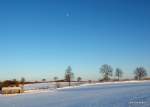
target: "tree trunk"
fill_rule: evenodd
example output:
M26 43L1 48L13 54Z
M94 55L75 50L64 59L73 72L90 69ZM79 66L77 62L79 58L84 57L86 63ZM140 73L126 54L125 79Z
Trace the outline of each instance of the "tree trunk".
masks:
M69 82L69 86L71 86L70 81Z

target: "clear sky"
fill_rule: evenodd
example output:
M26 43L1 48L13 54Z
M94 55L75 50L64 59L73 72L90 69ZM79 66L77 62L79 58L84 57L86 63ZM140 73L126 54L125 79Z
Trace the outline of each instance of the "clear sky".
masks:
M125 73L125 77L133 77L133 70L138 66L144 66L150 72L150 1L148 0L0 0L0 80L18 78L24 77L30 80L33 80L45 78L49 80L56 76L63 79L65 70L70 64L76 77L80 75L84 79L98 79L100 75L99 72L99 68L104 64L110 64L113 68L120 67Z

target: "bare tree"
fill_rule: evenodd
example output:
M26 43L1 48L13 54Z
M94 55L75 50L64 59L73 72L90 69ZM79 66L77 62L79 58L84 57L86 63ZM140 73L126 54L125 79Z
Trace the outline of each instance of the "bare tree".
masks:
M118 78L118 82L123 75L123 72L120 68L116 68L116 70L115 74Z
M22 77L20 81L21 85L22 84L21 88L23 89L21 90L24 90L24 86L25 82L26 81L24 77Z
M26 81L24 77L22 77L20 81L23 86L24 86L25 81Z
M71 86L71 82L74 77L74 73L73 75L71 66L67 66L69 67L66 69L65 75L65 79L68 83L69 81L69 86Z
M19 85L19 81L16 80L18 79L13 79L11 83L18 87Z
M144 77L147 76L147 72L145 68L143 67L137 67L134 72L135 76L135 79L140 80Z
M58 80L58 77L55 76L54 79L56 86L56 88L60 88L60 83L56 80Z
M104 80L108 81L112 75L113 71L113 68L109 65L105 64L101 66L103 67L100 68L100 73L104 74L103 75L103 80Z
M83 79L80 77L79 77L77 78L77 82L79 82Z
M91 85L92 81L93 80L88 80L88 84L89 82Z
M46 82L46 79L44 78L43 77L42 82Z
M58 77L54 77L54 78L55 83L58 79Z

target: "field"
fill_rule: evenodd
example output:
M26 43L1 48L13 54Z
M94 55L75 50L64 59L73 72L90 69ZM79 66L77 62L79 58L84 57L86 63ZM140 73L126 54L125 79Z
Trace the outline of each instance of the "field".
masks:
M86 85L78 87L66 88L49 90L44 92L34 93L27 93L19 95L8 96L4 96L0 95L0 107L150 107L150 82L143 82L139 83L121 83L113 84L115 83L109 84L102 84Z

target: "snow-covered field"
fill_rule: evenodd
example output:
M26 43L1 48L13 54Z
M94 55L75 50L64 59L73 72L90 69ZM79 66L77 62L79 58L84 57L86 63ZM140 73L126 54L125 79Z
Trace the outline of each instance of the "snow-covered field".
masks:
M135 82L127 83L129 82L125 83L109 83L105 84L105 83L100 84L88 85L84 85L72 88L61 88L61 89L45 91L45 92L25 94L10 96L4 96L0 95L0 107L150 107L150 82Z

